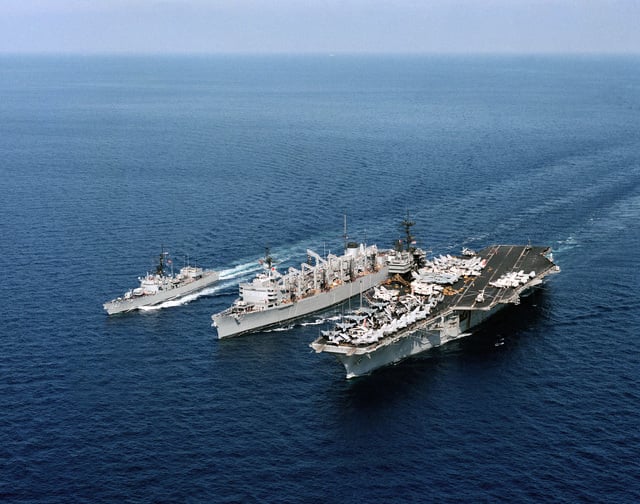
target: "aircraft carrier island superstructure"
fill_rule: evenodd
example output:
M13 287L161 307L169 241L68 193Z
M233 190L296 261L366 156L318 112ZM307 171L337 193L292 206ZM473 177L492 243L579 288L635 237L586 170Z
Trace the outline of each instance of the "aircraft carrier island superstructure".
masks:
M326 352L335 355L345 368L347 378L365 375L381 367L392 364L429 349L469 335L469 331L506 306L520 303L521 298L543 283L546 276L559 270L552 260L550 248L526 245L494 245L477 252L464 250L462 256L440 256L424 262L424 266L403 279L398 276L394 287L384 286L376 288L369 305L346 316L330 330L325 331L310 345L317 353Z

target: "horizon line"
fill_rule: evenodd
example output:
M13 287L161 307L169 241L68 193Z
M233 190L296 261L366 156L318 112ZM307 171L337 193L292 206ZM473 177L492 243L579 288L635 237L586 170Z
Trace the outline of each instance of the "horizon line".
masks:
M130 56L134 57L145 56L281 56L321 56L326 57L349 56L546 56L640 56L640 50L636 51L525 51L506 50L486 51L349 51L202 51L69 51L54 51L50 50L36 51L0 51L0 56Z

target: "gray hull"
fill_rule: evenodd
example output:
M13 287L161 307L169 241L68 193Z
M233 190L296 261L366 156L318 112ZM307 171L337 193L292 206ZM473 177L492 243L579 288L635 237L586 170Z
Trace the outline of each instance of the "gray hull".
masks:
M457 314L451 316L444 321L445 328L439 323L422 323L399 333L391 342L374 349L360 352L356 351L352 355L335 353L336 358L344 365L347 379L367 375L379 368L397 363L409 357L450 342L470 335L469 330L477 326L507 305L497 305L492 310L473 312L461 324Z
M301 299L296 302L286 304L263 310L250 312L235 316L224 312L212 316L213 324L217 330L219 339L235 336L275 326L323 310L364 292L382 283L388 277L388 271L385 267L378 271L358 278L353 282L345 283L326 292L322 292L313 296Z
M471 330L505 307L514 304L519 304L520 300L542 284L547 275L557 273L559 269L548 256L550 249L546 247L539 247L528 245L495 245L483 249L478 255L484 263L479 274L458 278L439 299L429 318L398 329L394 327L370 344L368 340L348 339L331 339L322 335L310 345L317 352L332 353L344 365L347 378L365 375L381 367L399 362L406 358L469 335ZM407 323L407 319L400 316L394 320L399 323ZM520 279L515 281L513 274Z
M197 292L217 282L219 278L218 272L212 271L206 271L200 279L188 283L184 285L161 291L155 294L149 295L145 295L128 299L118 299L107 302L103 306L109 315L131 311L146 307L158 305L164 302L178 299Z

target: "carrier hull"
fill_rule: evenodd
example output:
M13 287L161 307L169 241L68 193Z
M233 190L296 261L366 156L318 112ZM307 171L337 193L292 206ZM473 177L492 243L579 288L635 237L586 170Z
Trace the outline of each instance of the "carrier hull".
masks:
M506 305L498 305L491 310L484 312L477 312L470 314L469 323L464 331L455 321L456 315L450 316L448 320L452 324L453 330L444 331L438 328L437 325L422 324L399 333L393 342L370 351L352 355L342 354L335 354L339 362L345 367L346 375L348 379L367 375L379 368L398 363L410 357L459 339L471 335L470 331L484 322L496 313L504 309Z
M345 337L356 333L356 329L352 328L338 334L334 331L320 337L310 345L317 353L324 352L333 354L345 368L347 379L369 374L379 368L399 362L409 357L469 335L472 330L506 307L519 304L521 298L526 296L541 285L546 276L560 270L550 259L550 249L545 247L497 245L485 249L478 254L476 264L481 261L483 270L474 276L465 276L455 280L451 286L442 290L448 293L442 296L426 317L413 317L411 322L397 329L382 332L383 336L371 341ZM420 297L415 292L406 295L406 299L416 299ZM518 283L508 281L517 271ZM522 271L531 272L523 275Z

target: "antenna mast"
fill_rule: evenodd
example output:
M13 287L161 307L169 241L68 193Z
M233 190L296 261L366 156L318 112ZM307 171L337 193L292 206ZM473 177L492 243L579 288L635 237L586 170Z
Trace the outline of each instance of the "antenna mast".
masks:
M415 238L411 235L411 228L415 225L415 221L410 220L409 216L409 212L407 210L407 217L403 220L401 225L404 229L406 237L406 246L408 252L413 252L416 248L412 246Z
M267 245L265 248L265 262L267 266L268 273L268 277L271 278L272 274L272 269L273 259L271 255L270 254L270 249Z
M348 238L347 231L347 216L345 212L344 217L344 231L343 235L344 241L344 253L348 252L347 251L347 242Z
M164 258L165 254L163 245L161 245L161 253L159 257L159 262L156 269L156 274L160 276L164 276Z

